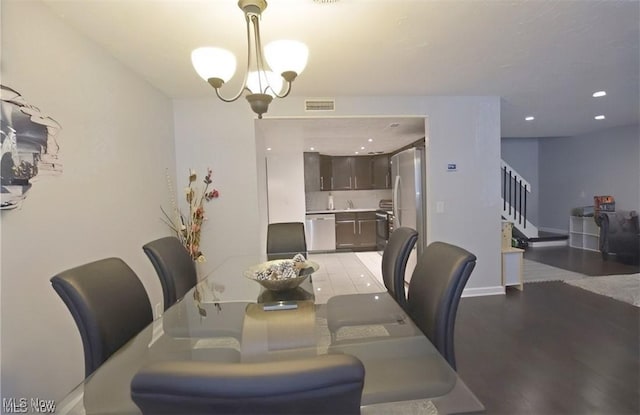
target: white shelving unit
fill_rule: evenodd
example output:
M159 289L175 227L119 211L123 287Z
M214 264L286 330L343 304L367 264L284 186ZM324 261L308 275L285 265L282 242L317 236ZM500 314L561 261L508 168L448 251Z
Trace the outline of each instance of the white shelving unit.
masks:
M523 249L512 247L502 247L502 286L516 286L516 288L522 291L524 286L523 275Z
M596 224L593 217L570 216L569 233L569 245L570 247L594 251L599 251L599 235L600 229Z

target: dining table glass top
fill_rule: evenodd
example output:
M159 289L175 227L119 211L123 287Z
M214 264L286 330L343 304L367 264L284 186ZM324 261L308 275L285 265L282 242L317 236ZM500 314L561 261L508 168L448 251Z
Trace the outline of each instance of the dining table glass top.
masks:
M62 413L140 413L130 397L130 381L141 367L152 362L168 360L187 360L237 363L285 360L331 353L346 353L358 357L365 366L365 382L361 404L370 413L384 413L393 405L430 405L434 413L456 413L483 410L483 406L401 308L386 291L334 296L325 303L316 302L314 291L314 278L323 279L323 265L326 255L308 257L319 268L293 289L282 291L267 290L245 272L266 261L262 255L247 255L230 257L212 270L187 294L110 358L57 406Z

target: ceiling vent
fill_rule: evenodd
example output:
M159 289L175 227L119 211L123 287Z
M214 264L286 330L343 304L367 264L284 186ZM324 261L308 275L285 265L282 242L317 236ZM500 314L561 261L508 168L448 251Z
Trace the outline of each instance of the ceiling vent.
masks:
M311 100L305 100L305 111L335 111L335 100L331 99L313 99Z

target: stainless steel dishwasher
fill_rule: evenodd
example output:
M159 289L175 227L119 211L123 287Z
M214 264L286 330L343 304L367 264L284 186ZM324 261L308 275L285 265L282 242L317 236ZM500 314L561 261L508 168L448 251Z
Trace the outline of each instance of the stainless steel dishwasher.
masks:
M305 216L305 234L308 252L321 251L335 251L336 246L335 229L335 214L314 214Z

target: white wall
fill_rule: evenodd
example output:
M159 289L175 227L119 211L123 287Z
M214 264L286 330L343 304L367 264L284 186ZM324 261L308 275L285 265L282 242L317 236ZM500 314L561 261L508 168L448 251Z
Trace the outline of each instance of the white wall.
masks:
M291 154L271 154L267 156L267 177L268 199L268 211L269 223L288 222L305 222L304 164L301 150L300 152Z
M189 168L194 168L201 173L209 166L213 171L213 186L219 190L221 196L205 205L205 216L209 219L203 226L201 237L201 248L208 260L201 268L206 273L230 255L247 254L254 254L259 251L263 237L259 225L259 213L266 215L266 205L258 206L258 183L262 186L266 186L264 155L260 159L256 155L256 136L254 132L254 120L250 113L246 100L239 100L231 104L219 102L217 98L197 100L174 100L174 112L177 174L178 188L185 187ZM261 174L259 181L257 171ZM261 163L260 170L257 163Z
M61 176L43 179L34 184L20 210L1 211L2 231L1 291L2 347L2 397L55 399L59 400L84 378L83 350L78 330L68 310L50 285L49 279L58 272L94 260L111 256L120 257L131 266L143 282L153 304L162 301L161 287L152 266L140 247L151 239L170 234L161 220L160 206L169 204L165 169L175 181L172 108L170 100L133 74L101 49L72 30L39 2L2 1L2 83L19 91L28 101L56 119L64 127L58 136L61 144L60 155L65 168Z
M498 97L336 97L336 112L322 116L415 115L429 117L428 150L428 241L444 240L464 247L478 256L478 263L468 284L468 293L500 292L500 217L499 212L500 190L499 174L500 150L500 105ZM224 104L214 97L207 100L181 100L176 102L176 140L178 169L189 160L209 155L214 171L224 168L229 178L221 188L222 196L218 214L213 220L213 227L230 231L207 241L220 259L239 250L262 249L262 240L267 224L266 179L260 165L260 158L264 158L263 137L255 134L254 117L244 99L232 104ZM304 98L289 97L273 102L268 117L313 116L304 111ZM244 191L231 198L225 198L225 186ZM458 163L458 171L454 173L446 172L446 165L452 162ZM435 214L437 201L444 203L444 212Z
M593 205L593 195L613 195L616 201L616 210L633 210L640 211L640 128L638 124L613 128L574 137L539 139L539 158L540 202L539 215L541 225L547 228L568 231L569 216L572 208Z

